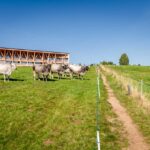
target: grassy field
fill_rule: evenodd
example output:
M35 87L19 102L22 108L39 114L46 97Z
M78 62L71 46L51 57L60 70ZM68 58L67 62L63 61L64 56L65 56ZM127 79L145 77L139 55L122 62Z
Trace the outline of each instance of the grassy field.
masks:
M127 93L122 87L122 86L113 76L106 74L106 75L111 87L113 90L116 96L120 101L122 105L126 108L129 114L137 125L140 130L143 134L147 142L150 143L150 116L149 118L150 112L147 110L146 110L137 103L137 99L135 99L127 94ZM129 68L127 67L118 67L120 71L123 68ZM117 70L117 67L114 68ZM133 66L132 69L134 69Z
M149 77L150 71L150 66L112 66L110 67L117 71L128 77L129 77L137 81L144 80L146 82L150 83L150 75Z
M32 69L27 67L18 68L12 75L10 82L3 83L3 76L0 76L0 150L21 150L25 149L32 150L47 150L51 149L58 150L93 150L97 149L96 140L96 119L95 114L96 110L96 79L95 68L91 68L83 80L74 79L74 80L65 79L59 80L56 79L48 82L38 81L33 81ZM122 133L123 131L121 123L117 121L116 117L112 111L110 105L106 102L107 95L102 83L101 84L101 106L100 104L101 117L100 115L102 149L105 150L109 149L114 150L118 150L127 145L125 138Z
M140 89L140 81L143 80L143 91L148 97L150 100L150 66L109 66L116 71L121 75L126 76L124 77L128 77L132 79L137 82L138 87L139 86L138 88Z

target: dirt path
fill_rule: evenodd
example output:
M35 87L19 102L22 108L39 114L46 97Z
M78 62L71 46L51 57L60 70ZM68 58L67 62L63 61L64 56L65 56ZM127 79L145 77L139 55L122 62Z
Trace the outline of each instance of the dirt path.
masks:
M125 128L126 132L127 130L129 145L128 150L150 150L150 148L146 142L145 143L144 138L140 132L139 132L137 127L133 122L131 118L126 111L126 109L122 106L121 105L119 101L115 96L107 81L105 76L102 76L103 81L108 93L108 100L109 102L112 106L114 111L117 115L119 119L123 124Z

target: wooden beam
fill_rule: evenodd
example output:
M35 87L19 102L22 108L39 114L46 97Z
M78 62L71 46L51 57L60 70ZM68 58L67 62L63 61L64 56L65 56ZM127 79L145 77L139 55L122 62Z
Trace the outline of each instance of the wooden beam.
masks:
M6 50L4 50L4 59L6 62Z
M1 56L0 60L4 61L8 60L7 61L15 62L14 61L19 63L24 62L34 62L34 63L36 62L36 58L37 58L37 62L48 63L49 63L53 62L49 60L49 58L53 58L52 59L54 63L62 63L66 62L69 63L69 54L65 53L51 52L33 51L29 50L23 50L7 48L0 48L0 56ZM57 59L58 57L58 61Z
M35 63L35 53L34 51L33 59L34 65Z

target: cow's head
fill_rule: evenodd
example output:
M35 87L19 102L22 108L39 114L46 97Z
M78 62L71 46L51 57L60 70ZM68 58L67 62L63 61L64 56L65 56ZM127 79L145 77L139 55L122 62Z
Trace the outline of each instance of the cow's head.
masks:
M66 70L68 68L68 64L62 64L63 69Z
M89 70L89 66L85 66L85 70L88 71Z
M88 71L89 69L89 67L87 66L82 66L82 71Z
M47 67L49 73L51 70L51 64L48 64Z

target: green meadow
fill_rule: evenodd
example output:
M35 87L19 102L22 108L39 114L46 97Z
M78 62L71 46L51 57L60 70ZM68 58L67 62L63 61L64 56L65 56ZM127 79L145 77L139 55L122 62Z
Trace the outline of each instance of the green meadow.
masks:
M50 150L97 150L96 137L96 75L94 67L89 70L83 80L75 79L71 80L67 78L59 80L56 78L47 82L35 80L33 81L32 68L28 67L18 67L18 69L14 71L9 82L3 82L3 75L0 76L0 150ZM110 104L107 101L107 94L101 80L100 81L101 97L99 106L100 116L100 123L101 145L103 150L111 149L112 150L118 150L128 145L126 139L122 135L122 131L123 131L121 123L116 119L116 115L112 112Z
M140 100L139 98L136 98L128 95L126 90L123 88L121 83L115 78L111 75L106 73L105 74L107 77L107 79L116 96L120 101L123 106L127 109L127 111L134 121L143 135L147 142L148 143L150 143L150 119L149 115L150 113L149 108L146 109L144 108L139 104ZM148 101L150 97L150 93L149 95L150 89L150 67L146 66L109 66L109 67L117 72L120 76L124 76L133 80L140 83L140 80L143 80L143 91L146 95L148 99L145 99ZM139 85L140 87L140 84ZM140 90L139 91L140 93Z
M110 66L113 70L117 71L120 75L122 75L126 77L128 77L135 81L137 83L139 91L140 91L140 85L141 87L140 83L142 79L143 83L143 91L146 95L146 97L147 95L149 99L150 97L150 66Z

